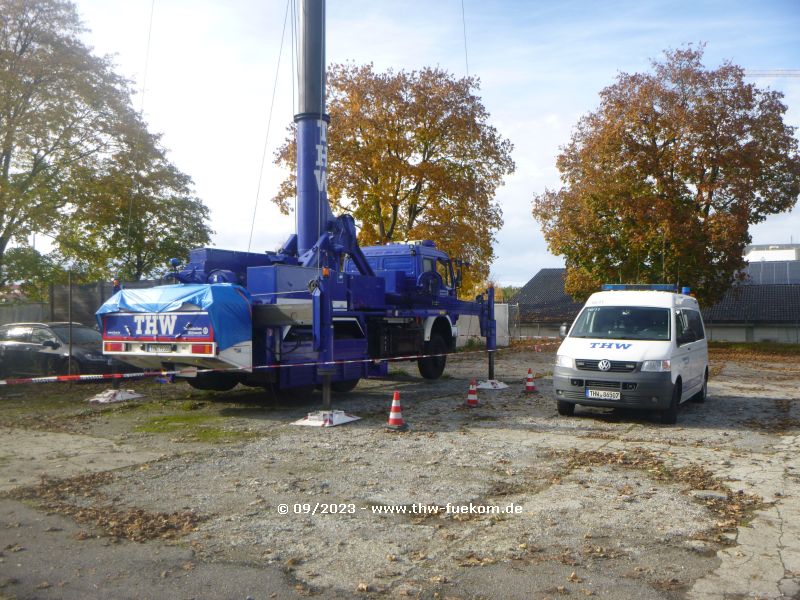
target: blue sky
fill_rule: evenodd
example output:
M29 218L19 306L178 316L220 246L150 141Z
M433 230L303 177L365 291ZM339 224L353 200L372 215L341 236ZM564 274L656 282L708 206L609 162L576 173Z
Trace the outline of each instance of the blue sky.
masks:
M542 267L562 266L561 258L550 255L537 224L530 215L532 195L560 184L554 160L580 116L597 107L599 90L613 82L617 73L643 71L666 49L699 42L706 43L705 65L713 68L727 59L747 69L800 69L800 0L723 1L583 1L463 0L469 73L481 77L481 95L496 128L514 143L517 170L496 195L504 211L505 225L498 234L492 276L502 284L523 284ZM281 143L293 115L289 44L285 45L280 70L277 66L286 0L155 0L145 94L134 99L134 107L142 106L151 129L160 133L174 163L194 179L197 193L211 209L215 246L247 251L273 85L277 74L278 84L252 246L255 251L276 249L294 230L293 217L280 216L269 200L285 175L270 163L275 148ZM466 73L461 0L333 0L328 3L328 62L374 62L376 69L411 69L435 64L460 76ZM76 0L77 8L89 30L84 39L101 54L115 54L119 72L132 79L137 90L142 89L152 0ZM774 216L751 230L754 243L800 242L800 207L790 213ZM800 127L800 78L756 78L753 83L784 92L788 123Z

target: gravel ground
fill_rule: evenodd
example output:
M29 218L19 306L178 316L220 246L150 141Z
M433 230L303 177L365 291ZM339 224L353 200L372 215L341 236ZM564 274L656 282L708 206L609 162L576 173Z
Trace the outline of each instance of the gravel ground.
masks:
M400 366L390 380L361 382L355 391L335 399L335 406L362 418L339 428L296 427L290 423L318 406L319 394L298 402L264 402L263 393L244 389L220 397L175 386L166 395L149 387L149 400L136 406L95 409L90 414L66 410L37 431L36 452L22 443L19 426L32 427L26 412L16 406L0 420L16 442L0 446L0 481L13 495L45 473L62 476L57 465L79 465L90 437L113 445L117 463L94 462L83 470L114 471L79 494L73 487L48 496L43 508L62 512L52 501L156 515L190 512L199 521L168 543L191 551L197 574L225 566L272 570L272 584L254 584L253 598L292 593L342 597L540 598L567 595L626 598L792 597L800 573L780 555L777 580L722 576L731 560L752 550L740 543L741 531L759 528L762 514L774 507L796 508L800 474L792 454L800 438L800 366L791 361L714 359L708 403L683 405L677 426L660 426L656 414L579 408L574 418L557 417L547 374L554 358L552 352L499 352L496 375L511 386L502 392L481 392L479 408L463 408L470 378L486 374L482 355L452 356L444 378L434 383L420 380L413 365ZM29 597L69 597L70 587L36 589L37 577L5 560L0 563L0 593ZM409 433L388 432L384 428L393 390L399 390ZM217 590L185 588L185 597L242 597L223 577ZM157 585L135 589L121 585L113 597L160 597ZM537 394L525 394L523 380L528 368L540 374ZM466 514L446 512L449 504L503 513ZM120 542L119 548L163 547L164 539L144 543ZM47 494L29 487L24 502L33 507ZM55 429L60 455L47 448L47 432ZM97 551L73 541L88 562ZM103 537L103 527L89 523L82 527ZM39 461L26 471L23 457ZM3 574L17 582L3 587ZM164 426L177 417L178 429ZM715 587L702 586L717 577Z

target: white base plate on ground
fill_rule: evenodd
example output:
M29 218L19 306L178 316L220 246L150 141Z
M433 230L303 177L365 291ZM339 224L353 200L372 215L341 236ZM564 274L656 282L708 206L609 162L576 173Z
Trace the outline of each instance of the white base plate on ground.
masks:
M477 386L477 389L481 389L500 390L508 388L509 386L503 382L496 380L489 380L485 381L480 381Z
M330 427L345 424L360 419L360 417L352 415L340 410L334 410L332 411L320 411L308 413L307 417L294 422L295 425L318 427Z
M134 390L110 389L102 392L88 399L88 402L93 403L109 403L120 402L143 397L143 394L136 393Z

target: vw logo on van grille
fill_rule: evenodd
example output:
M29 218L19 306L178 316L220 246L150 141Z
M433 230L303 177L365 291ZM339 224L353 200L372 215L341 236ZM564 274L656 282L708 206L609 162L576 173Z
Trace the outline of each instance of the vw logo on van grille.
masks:
M598 365L598 369L601 371L608 371L611 367L611 363L608 359L604 359L599 361Z

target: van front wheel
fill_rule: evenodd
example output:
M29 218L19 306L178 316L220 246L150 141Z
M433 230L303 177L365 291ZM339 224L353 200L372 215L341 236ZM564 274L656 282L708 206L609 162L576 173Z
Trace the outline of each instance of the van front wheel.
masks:
M681 393L681 383L679 380L673 388L673 392L669 408L662 410L660 415L662 424L675 424L677 421L677 417L680 403Z

